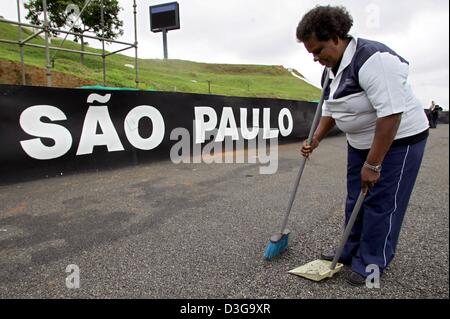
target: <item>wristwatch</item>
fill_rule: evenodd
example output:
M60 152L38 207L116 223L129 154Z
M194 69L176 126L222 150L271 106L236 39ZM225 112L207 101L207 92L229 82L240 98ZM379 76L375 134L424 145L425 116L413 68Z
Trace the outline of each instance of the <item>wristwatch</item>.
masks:
M365 167L374 172L379 173L380 173L382 168L381 164L379 165L371 165L366 162L362 165Z

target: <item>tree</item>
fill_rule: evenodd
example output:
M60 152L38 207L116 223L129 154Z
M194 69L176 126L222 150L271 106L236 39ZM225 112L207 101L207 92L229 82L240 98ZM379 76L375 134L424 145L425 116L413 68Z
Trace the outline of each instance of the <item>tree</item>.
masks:
M82 12L80 17L73 27L71 31L82 34L79 36L75 36L74 42L80 41L81 45L81 51L84 51L85 42L83 36L85 32L91 32L99 37L103 37L107 39L115 39L123 34L122 26L123 22L119 19L118 15L121 9L117 0L47 0L47 14L50 27L54 28L71 27L79 13ZM28 11L26 18L34 24L39 25L43 25L43 7L42 0L30 0L23 5ZM104 26L102 31L101 8L103 4L103 22ZM57 36L58 32L51 31L53 35ZM83 64L83 54L81 54L81 61ZM86 3L88 3L85 9L82 11Z

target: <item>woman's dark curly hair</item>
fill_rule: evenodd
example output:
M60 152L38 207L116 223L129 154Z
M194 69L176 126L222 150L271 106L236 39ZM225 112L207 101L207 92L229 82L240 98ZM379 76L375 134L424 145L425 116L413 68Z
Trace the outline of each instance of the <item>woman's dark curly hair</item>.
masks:
M342 38L346 38L353 24L353 19L345 7L339 6L331 6L317 6L304 15L298 25L296 35L298 40L301 42L308 40L314 34L319 41L327 41L336 37Z

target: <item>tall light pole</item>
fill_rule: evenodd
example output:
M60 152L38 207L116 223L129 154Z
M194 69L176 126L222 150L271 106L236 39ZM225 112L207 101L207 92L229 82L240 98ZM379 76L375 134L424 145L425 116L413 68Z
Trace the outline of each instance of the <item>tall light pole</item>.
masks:
M163 37L163 45L164 59L168 59L168 55L167 40L167 30L165 27L162 31Z

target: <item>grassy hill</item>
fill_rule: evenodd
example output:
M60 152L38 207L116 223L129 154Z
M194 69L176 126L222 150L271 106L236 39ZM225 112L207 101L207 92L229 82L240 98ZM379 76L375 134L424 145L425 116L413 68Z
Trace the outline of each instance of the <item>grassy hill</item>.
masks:
M320 98L320 90L295 77L282 66L249 65L211 64L179 60L139 59L138 63L139 73L140 89L151 89L159 91L172 91L194 93L208 93L208 81L211 81L211 93L230 96L264 97L311 101ZM57 51L53 70L59 72L91 81L98 84L102 84L102 59L99 57L84 55L84 65L80 65L80 54ZM135 71L124 64L134 65L134 58L119 54L107 57L107 86L135 88ZM25 64L45 69L45 49L29 47L25 47ZM16 45L0 43L0 60L20 62L19 47ZM0 22L0 39L17 40L19 35L18 27ZM66 48L80 50L80 45L67 39L62 46ZM30 42L44 45L44 40L38 36ZM60 46L62 39L52 39L52 46ZM33 33L29 29L23 29L23 38L27 37ZM101 50L86 47L86 51L101 53ZM52 49L51 56L56 53ZM300 72L293 70L297 75Z

